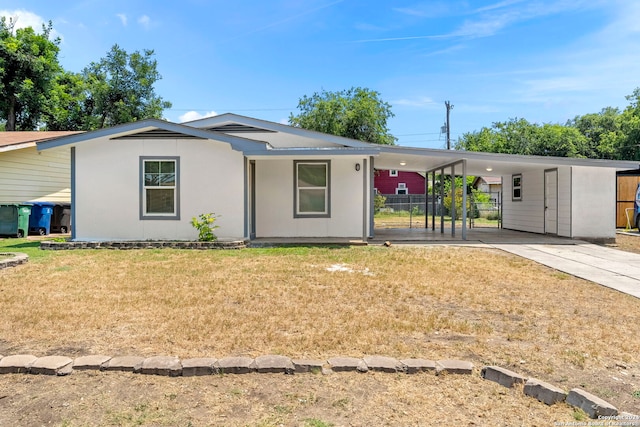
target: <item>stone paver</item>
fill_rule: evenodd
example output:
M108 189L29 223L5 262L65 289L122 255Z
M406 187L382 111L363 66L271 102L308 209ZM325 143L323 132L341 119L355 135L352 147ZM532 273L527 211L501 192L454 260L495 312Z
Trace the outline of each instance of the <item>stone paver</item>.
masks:
M412 374L424 371L436 371L436 363L435 361L418 358L412 358L408 359L403 359L399 361L404 365L404 369L408 374Z
M221 373L236 374L242 374L249 373L255 371L255 364L254 359L247 357L226 357L218 360L217 365Z
M192 358L190 359L186 359L182 361L182 376L188 377L193 376L199 376L210 375L219 373L218 367L216 367L217 359L213 358Z
M265 356L260 356L255 359L255 364L257 372L262 373L278 373L293 374L295 370L295 367L291 359L287 357L278 355L263 355Z
M292 361L296 373L301 373L312 372L316 373L321 372L325 362L320 360L310 359L293 359Z
M119 371L132 372L139 373L142 367L145 358L137 356L117 356L108 361L104 368L105 370L110 371Z
M75 359L73 363L73 370L103 370L106 364L111 358L110 356L100 355L89 355L87 356L82 356Z
M38 358L33 355L12 355L4 357L0 360L0 374L15 373L28 373L32 364Z
M580 408L592 418L595 419L601 416L614 416L618 414L618 410L614 406L600 398L583 390L578 388L573 388L566 397L566 402L570 405Z
M486 379L490 381L496 382L508 388L512 387L516 384L524 384L527 379L520 375L507 369L496 366L484 366L481 371L481 376Z
M71 374L72 371L73 359L63 356L45 356L35 360L30 367L30 374L56 375L61 376Z
M389 357L381 356L364 356L364 362L367 366L369 370L373 371L377 371L391 373L400 372L404 371L404 367L397 359Z
M472 374L473 370L473 365L471 362L458 360L441 360L436 362L436 373L439 374L444 372L452 374Z
M367 372L368 368L364 361L361 359L349 357L335 357L328 360L328 362L332 370L336 372L356 371L363 372Z
M182 375L182 365L177 357L167 356L155 356L145 359L142 364L141 371L142 374L154 375L169 376L173 377Z
M533 397L546 404L551 405L565 400L567 395L565 391L558 387L534 378L529 378L525 384L523 391L525 395Z

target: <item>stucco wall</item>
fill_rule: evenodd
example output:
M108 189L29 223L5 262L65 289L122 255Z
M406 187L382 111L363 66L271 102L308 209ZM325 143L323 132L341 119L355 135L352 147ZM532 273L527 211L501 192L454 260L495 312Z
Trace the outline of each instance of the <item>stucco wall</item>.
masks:
M70 187L70 157L68 148L62 148L38 152L35 146L15 150L0 152L0 203L21 203L27 201L44 201L69 203L71 198Z
M231 150L228 144L210 141L169 139L155 140L142 139L138 140L99 140L83 142L76 147L75 240L197 240L197 232L190 224L191 218L202 213L213 212L221 217L215 223L221 227L214 231L218 238L244 238L244 159L242 154ZM140 156L178 156L180 160L180 220L140 220Z
M615 170L607 168L572 167L572 185L573 189L572 206L572 237L576 238L599 239L608 239L615 238L616 196L616 177Z
M517 201L512 200L512 175L503 175L503 228L508 229L539 233L544 233L544 174L542 168L541 170L525 171L522 174L522 196L521 200Z
M359 172L355 170L355 163L363 164L363 160L349 156L336 156L313 160L331 160L331 218L294 218L294 159L265 159L256 161L256 237L344 237L361 238L363 233L363 209L365 201L363 199L363 178L368 173L363 166ZM306 160L302 157L295 160Z

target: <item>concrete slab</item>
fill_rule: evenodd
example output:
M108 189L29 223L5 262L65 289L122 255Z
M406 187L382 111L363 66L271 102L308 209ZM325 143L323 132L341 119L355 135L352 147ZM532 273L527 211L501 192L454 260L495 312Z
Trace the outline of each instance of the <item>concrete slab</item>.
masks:
M31 366L29 371L31 374L54 375L62 376L71 374L72 371L73 359L63 356L44 356L34 361Z
M418 358L413 358L409 359L403 359L399 361L404 365L404 369L408 374L412 374L425 371L436 371L436 363L435 361Z
M137 356L118 356L114 357L107 362L104 369L108 371L119 371L132 372L139 373L142 367L145 358Z
M473 370L473 365L470 361L452 360L440 360L436 362L436 373L439 374L443 373L456 374L464 374L468 375L472 374Z
M90 355L86 356L82 356L75 359L73 365L73 369L78 370L100 370L104 369L105 365L111 358L110 356L100 355Z
M216 366L221 373L243 374L253 372L255 371L255 363L253 358L240 356L242 357L226 357L218 360Z
M219 373L219 369L215 366L217 362L217 358L192 358L188 359L182 360L182 375L186 377L195 376L199 376L217 374Z
M141 369L142 374L154 375L169 376L173 377L182 375L182 365L180 361L177 357L167 356L156 356L147 358L143 361Z
M294 365L290 358L284 356L278 355L266 355L260 356L255 358L255 364L257 372L262 373L278 373L293 374L295 370Z
M602 246L581 242L575 242L575 244L560 244L556 245L542 244L492 244L495 248L526 258L555 269L592 282L597 283L630 295L640 298L640 255Z
M304 373L308 372L317 373L321 372L325 362L315 359L293 359L292 361L296 373Z
M15 373L24 373L29 372L30 367L37 359L37 357L33 355L12 355L4 357L0 360L0 374Z

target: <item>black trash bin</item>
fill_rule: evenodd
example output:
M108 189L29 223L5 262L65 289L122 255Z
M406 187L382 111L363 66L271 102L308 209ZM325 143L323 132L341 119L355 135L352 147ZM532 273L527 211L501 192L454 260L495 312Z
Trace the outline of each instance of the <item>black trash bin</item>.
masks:
M53 215L51 221L51 232L56 233L61 233L65 234L70 231L71 219L71 208L70 204L56 204L53 208Z

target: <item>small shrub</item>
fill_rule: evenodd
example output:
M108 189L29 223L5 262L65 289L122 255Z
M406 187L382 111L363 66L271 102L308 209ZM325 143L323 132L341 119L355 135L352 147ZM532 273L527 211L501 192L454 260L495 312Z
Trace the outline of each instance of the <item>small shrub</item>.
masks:
M386 197L383 196L377 193L374 197L374 213L378 213L381 209L385 207L386 201Z
M219 228L219 226L213 224L218 217L213 213L207 213L205 214L201 214L197 217L193 217L191 221L192 226L197 229L199 233L198 240L204 242L213 241L217 241L217 237L213 232L214 229Z

